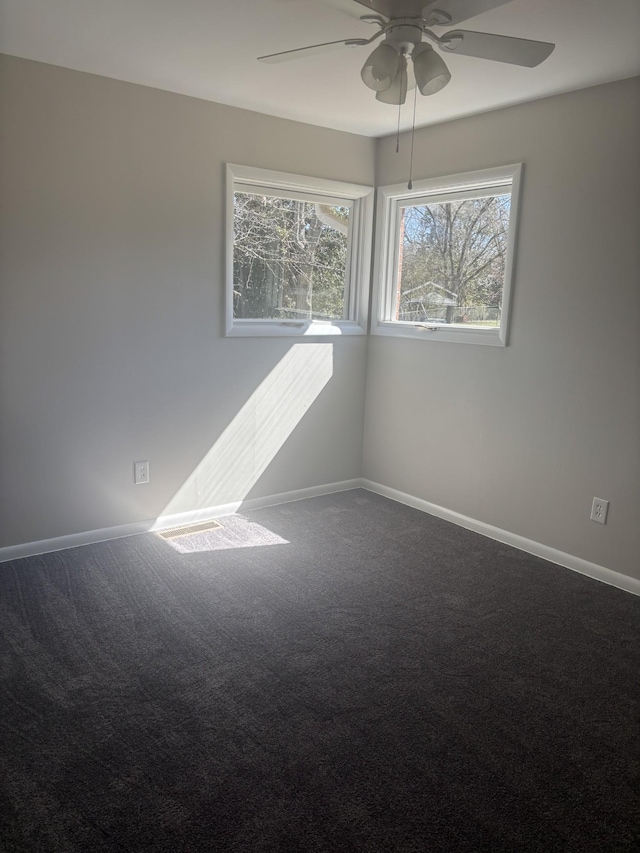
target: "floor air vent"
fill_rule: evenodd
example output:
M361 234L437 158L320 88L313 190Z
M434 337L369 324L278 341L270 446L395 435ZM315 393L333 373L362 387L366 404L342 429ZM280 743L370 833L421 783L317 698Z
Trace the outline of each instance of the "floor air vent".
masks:
M157 531L157 535L166 540L170 540L196 533L210 531L222 528L222 525L216 521L208 521L206 522L198 523L169 529L160 531Z

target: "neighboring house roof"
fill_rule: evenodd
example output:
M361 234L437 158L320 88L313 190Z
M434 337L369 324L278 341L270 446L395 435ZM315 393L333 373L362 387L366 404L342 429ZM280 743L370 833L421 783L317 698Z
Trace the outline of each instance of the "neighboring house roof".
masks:
M414 298L407 300L410 303L418 303L427 301L432 304L454 306L458 304L457 295L452 291L432 282L426 282L411 289L403 294L405 298L411 294L416 294L420 291L420 296L414 296Z

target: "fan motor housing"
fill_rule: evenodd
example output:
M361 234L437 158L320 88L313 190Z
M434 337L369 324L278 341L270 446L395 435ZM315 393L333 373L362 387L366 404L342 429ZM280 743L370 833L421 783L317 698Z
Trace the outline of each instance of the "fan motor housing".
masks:
M422 26L416 22L409 19L408 20L399 22L394 20L385 28L385 40L389 42L399 50L403 49L407 52L410 52L414 46L422 41L423 31Z

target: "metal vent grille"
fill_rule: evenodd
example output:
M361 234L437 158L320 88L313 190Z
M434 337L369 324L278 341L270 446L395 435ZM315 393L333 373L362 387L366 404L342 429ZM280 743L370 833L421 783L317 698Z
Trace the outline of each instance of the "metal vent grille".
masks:
M160 531L157 531L157 535L166 540L174 539L196 533L219 529L223 527L218 521L205 521L207 522L198 523L169 529Z

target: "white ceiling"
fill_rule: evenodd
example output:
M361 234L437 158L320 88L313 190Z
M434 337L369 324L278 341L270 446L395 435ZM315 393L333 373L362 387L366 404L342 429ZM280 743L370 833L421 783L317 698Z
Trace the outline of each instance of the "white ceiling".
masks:
M0 0L0 52L323 126L374 136L389 134L396 129L397 107L379 103L360 80L359 69L372 47L354 47L278 65L257 63L256 56L335 39L371 36L372 26L342 13L325 0ZM418 94L416 124L421 126L554 94L640 74L640 0L517 0L465 22L463 28L553 42L557 45L552 56L537 68L528 69L462 56L446 55L453 79L445 89L428 99ZM413 106L411 95L403 109L402 128L410 125Z

